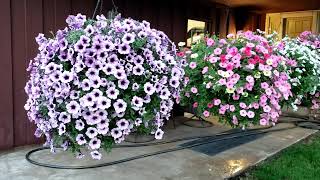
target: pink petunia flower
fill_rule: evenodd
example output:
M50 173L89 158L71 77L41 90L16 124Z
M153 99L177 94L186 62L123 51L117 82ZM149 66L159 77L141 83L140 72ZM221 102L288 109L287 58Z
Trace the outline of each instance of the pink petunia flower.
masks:
M264 126L268 125L268 121L266 119L262 118L261 120L260 118L260 125Z
M209 117L210 116L210 112L206 110L203 112L204 117Z
M215 42L214 41L212 38L208 38L207 41L207 46L213 46Z
M198 93L198 89L196 87L192 87L191 90L191 92L195 94Z
M221 104L221 100L219 99L214 99L214 105L217 106Z
M245 110L240 110L240 116L244 117L247 116L247 111Z
M195 69L197 67L197 63L195 62L191 62L189 65L189 66L191 69Z

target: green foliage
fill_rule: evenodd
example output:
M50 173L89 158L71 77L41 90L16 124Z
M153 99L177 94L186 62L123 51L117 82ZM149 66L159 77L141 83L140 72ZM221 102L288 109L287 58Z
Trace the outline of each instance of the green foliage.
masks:
M85 34L86 33L82 30L73 30L69 32L66 39L67 39L68 43L70 44L74 44L79 40L81 36Z
M139 38L135 40L132 44L133 49L137 51L137 50L141 49L147 42L147 39L145 38Z
M151 133L151 129L144 126L145 125L140 125L137 129L137 131L135 131L139 134L144 135L149 135Z
M96 20L90 19L89 19L84 23L84 27L87 27L89 25L94 25L95 21Z
M63 70L68 71L70 71L72 67L71 63L69 62L61 62L63 66Z
M105 136L103 137L102 138L102 142L101 147L107 152L111 152L111 150L114 145L115 144L113 138L111 137Z
M40 105L39 107L39 111L42 116L44 117L48 117L48 113L49 111L47 107L48 106Z

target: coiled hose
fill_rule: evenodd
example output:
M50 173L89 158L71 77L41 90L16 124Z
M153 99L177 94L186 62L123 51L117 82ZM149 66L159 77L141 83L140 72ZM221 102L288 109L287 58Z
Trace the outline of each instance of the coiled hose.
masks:
M144 143L123 145L119 145L114 147L115 148L141 147L159 145L177 142L190 140L201 139L206 139L206 142L200 142L190 145L184 146L180 146L159 151L151 153L148 153L128 158L126 158L110 162L102 163L93 165L83 166L72 166L58 165L39 162L31 159L30 157L33 153L44 150L49 149L48 147L42 147L34 149L28 152L25 157L27 161L35 165L49 168L62 169L88 169L101 167L105 167L127 162L148 157L162 154L191 148L211 143L216 142L244 137L251 136L273 132L286 130L291 129L298 127L302 127L304 128L320 130L320 121L310 120L304 117L283 116L286 117L292 118L295 120L280 120L279 123L293 123L296 125L293 127L284 128L276 129L268 129L273 126L262 128L249 129L244 131L238 132L224 132L212 135L199 136L195 136L175 139L167 141L154 142L150 143Z

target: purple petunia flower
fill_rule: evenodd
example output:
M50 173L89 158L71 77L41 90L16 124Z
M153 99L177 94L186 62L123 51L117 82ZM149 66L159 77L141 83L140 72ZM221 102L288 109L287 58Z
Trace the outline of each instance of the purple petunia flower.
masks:
M111 135L114 139L119 138L122 136L122 132L121 129L117 128L113 128L111 131Z
M105 74L108 75L113 75L115 72L115 68L113 64L107 63L103 69L102 69Z
M61 73L59 78L61 82L66 83L68 83L72 81L73 80L73 76L71 72L67 71L63 71L65 72Z
M87 94L81 98L83 98L83 105L86 106L93 106L94 102L94 96L91 94Z
M74 100L79 98L79 92L74 90L70 92L70 98Z
M142 56L139 55L135 57L134 60L134 64L141 64L142 65L144 61L144 60Z
M95 99L96 100L103 95L103 92L101 90L97 89L93 89L91 93L94 97Z
M112 87L110 88L106 91L107 95L110 99L117 99L117 98L119 94L119 90Z
M131 72L133 67L133 65L129 63L127 63L126 65L125 63L125 68L127 72L127 74L130 74L128 72Z
M80 37L80 38L79 42L86 46L90 45L90 43L91 39L88 37L84 35L83 35L81 36Z
M170 79L169 83L171 84L169 85L175 88L178 88L180 84L179 80L174 78L172 78L173 79Z
M153 85L149 82L147 82L146 84L145 82L144 89L145 93L149 94L147 95L152 95L155 91L155 89Z
M97 77L92 77L90 80L91 87L97 89L100 87L101 83L100 77L96 76Z
M95 31L92 25L90 24L88 25L87 26L84 30L85 31L87 36L88 36L92 35Z
M111 64L118 64L119 62L118 56L115 54L110 55L107 59L107 62Z
M135 125L138 126L140 126L142 122L142 119L141 118L137 118L135 121Z
M120 130L124 130L128 128L129 124L129 122L125 119L120 119L119 122L118 120L116 124Z
M101 110L97 110L95 113L95 115L99 116L101 120L102 119L107 119L108 112L105 110L99 109Z
M107 119L103 119L100 121L101 122L97 124L98 129L108 128L109 127L109 123Z
M84 79L81 84L81 86L82 90L87 91L89 91L91 87L91 83L89 79Z
M160 93L160 98L162 99L166 99L164 100L169 99L169 97L171 94L169 90L167 89L169 88L166 88L162 89Z
M158 139L162 139L164 132L160 129L158 129L155 133L155 138Z
M100 160L102 157L101 153L100 153L97 151L93 151L91 152L90 153L92 158L96 160Z
M87 116L86 123L89 125L95 125L99 123L100 123L101 119L99 115L95 114L91 114L88 118ZM95 111L96 109L93 110L89 108L90 111Z
M74 46L74 50L77 52L81 53L81 54L85 52L86 50L86 45L81 41L77 42Z
M109 128L107 127L99 128L98 126L98 133L102 135L107 135L109 132Z
M89 141L89 146L92 150L99 149L101 145L101 140L95 137L93 138Z
M134 42L135 40L135 35L131 33L127 33L123 36L122 41L122 42L126 44L130 44Z
M114 76L118 79L123 80L121 79L126 79L127 78L126 74L124 70L117 70L114 74Z
M97 129L92 127L88 127L90 128L87 128L87 130L85 134L91 139L97 136L98 134Z
M50 63L46 65L45 69L45 73L47 74L51 74L55 69L56 64L54 62L50 62Z
M104 96L100 97L98 99L98 108L101 109L108 109L111 105L111 100Z
M65 52L61 51L58 57L61 61L68 61L68 56L67 52Z
M139 37L142 38L143 38L147 37L147 33L146 33L142 31L141 30L138 34Z
M139 85L138 83L133 83L132 88L133 92L134 91L138 90L140 86Z
M50 81L51 80L54 82L58 82L60 79L60 77L62 73L59 71L53 71L55 72L51 73L49 77L50 77Z
M104 45L99 42L94 42L92 45L92 47L96 53L98 53L104 51Z
M142 102L146 103L150 103L151 102L151 98L150 95L146 95L144 98L144 101Z
M97 59L104 62L104 60L105 62L108 55L107 52L103 51L101 51L97 53Z
M71 118L70 114L69 114L65 112L61 112L59 116L58 120L64 123L65 124L69 123L70 121L71 123Z
M75 128L80 131L84 129L85 125L83 121L81 120L76 120L76 123Z
M119 53L122 54L129 54L131 49L129 45L125 43L121 44L120 43L118 50Z
M121 90L122 89L126 90L128 87L130 83L130 81L126 79L120 79L122 80L118 80L118 86Z
M94 66L94 62L95 62L94 58L90 57L85 57L85 62L84 62L87 67L93 67Z
M131 104L136 107L140 107L139 108L143 106L143 104L144 100L141 98L137 96L134 96L132 99Z
M110 41L105 41L104 44L104 49L109 52L110 51L111 51L115 49L114 44Z
M141 75L144 73L144 67L142 65L138 64L139 65L134 66L132 72L133 70L133 74L136 75L140 76Z
M79 113L80 109L80 104L79 106L78 102L74 101L70 101L66 106L68 113L72 114L76 114Z
M127 108L127 104L124 100L120 99L118 99L113 105L114 108L116 113L120 113L125 112L126 108Z
M87 143L87 142L83 134L78 134L76 138L76 140L79 145L83 145Z
M58 128L58 133L60 136L66 132L66 126L62 123L61 123Z
M92 48L88 48L88 50L87 48L84 54L85 57L93 58L96 54L96 50Z
M97 69L93 68L89 68L86 73L85 73L88 78L91 79L98 77L99 77L99 71Z

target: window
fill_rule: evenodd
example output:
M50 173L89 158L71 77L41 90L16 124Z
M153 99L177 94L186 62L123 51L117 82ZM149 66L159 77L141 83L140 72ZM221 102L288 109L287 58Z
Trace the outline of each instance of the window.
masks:
M200 21L196 20L188 19L187 30L187 46L190 47L191 45L192 44L198 41L202 38L203 38L206 31L207 23L204 21Z

